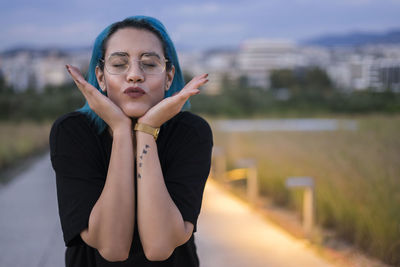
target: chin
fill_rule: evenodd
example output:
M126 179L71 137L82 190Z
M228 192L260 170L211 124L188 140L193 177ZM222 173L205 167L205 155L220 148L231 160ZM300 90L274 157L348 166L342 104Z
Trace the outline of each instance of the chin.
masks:
M123 108L123 112L129 117L132 118L139 118L143 116L149 109L151 107L139 107L135 106L137 107L131 107Z

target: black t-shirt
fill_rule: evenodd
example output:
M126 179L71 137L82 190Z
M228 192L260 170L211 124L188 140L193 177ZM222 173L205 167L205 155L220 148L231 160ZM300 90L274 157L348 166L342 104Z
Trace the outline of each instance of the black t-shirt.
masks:
M95 248L89 246L80 238L80 232L88 227L90 213L101 193L105 183L111 152L112 138L106 129L102 134L98 134L94 124L81 112L72 112L62 116L55 121L51 130L50 139L51 161L56 174L56 181L59 212L63 235L66 246L66 266L80 267L105 266L199 266L199 262L194 241L194 235L184 244L176 248L171 256L165 261L148 261L145 257L138 232L136 214L133 240L128 260L118 262L109 262L104 259ZM159 158L166 186L172 199L181 213L184 220L193 223L195 233L197 220L200 210L204 187L209 173L211 160L211 152L213 143L211 130L207 122L200 117L186 111L179 113L161 126L157 144ZM135 171L135 191L137 191Z

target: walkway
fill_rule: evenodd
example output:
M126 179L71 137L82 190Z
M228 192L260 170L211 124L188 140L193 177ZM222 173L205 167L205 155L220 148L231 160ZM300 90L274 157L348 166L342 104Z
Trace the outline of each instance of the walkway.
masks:
M202 211L198 224L198 232L195 236L198 247L198 251L202 267L248 267L271 266L276 267L305 266L309 267L314 266L322 267L331 266L318 257L302 242L294 239L281 230L251 211L251 209L242 202L219 188L213 181L209 180L206 187ZM59 222L55 186L54 174L49 161L49 154L42 156L26 171L15 178L8 184L0 189L0 267L62 267L65 249Z

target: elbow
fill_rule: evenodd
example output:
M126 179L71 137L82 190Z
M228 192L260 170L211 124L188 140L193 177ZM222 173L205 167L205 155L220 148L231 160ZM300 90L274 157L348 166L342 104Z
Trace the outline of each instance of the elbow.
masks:
M126 249L106 248L104 249L98 250L101 256L106 260L110 262L114 262L123 261L127 260L129 256L129 249Z
M174 250L174 249L169 248L164 246L153 246L145 249L144 247L144 253L146 257L149 261L164 261L168 259L172 254Z
M162 239L162 242L159 237L158 240L154 240L153 242L142 242L144 253L146 257L149 261L164 261L168 259L172 254L174 252L175 248L187 242L191 235L193 230L193 226L191 222L187 231L185 227L185 234L180 234L175 235L175 239L173 238ZM179 233L183 233L182 231Z

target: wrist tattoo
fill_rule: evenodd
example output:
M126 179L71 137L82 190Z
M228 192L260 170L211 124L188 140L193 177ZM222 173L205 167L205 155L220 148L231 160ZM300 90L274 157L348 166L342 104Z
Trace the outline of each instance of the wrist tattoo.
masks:
M147 154L148 150L151 147L147 144L146 144L144 149L143 149L141 154L139 158L140 159L138 165L139 168L142 168L143 164L142 160L143 160L144 155ZM138 176L136 176L140 179L141 179L141 175L138 171Z

